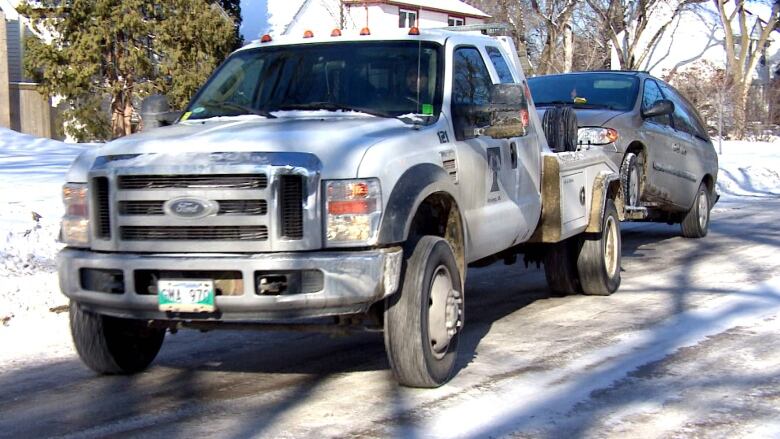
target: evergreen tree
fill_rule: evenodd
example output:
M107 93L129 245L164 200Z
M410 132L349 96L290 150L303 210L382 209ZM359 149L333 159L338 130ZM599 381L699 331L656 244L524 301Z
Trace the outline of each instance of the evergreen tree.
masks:
M163 2L148 0L72 0L68 2L49 0L22 3L20 12L30 17L39 38L28 38L25 42L25 71L40 84L40 92L50 96L60 96L64 101L66 108L63 118L67 121L66 132L80 141L114 138L132 133L137 119L134 112L142 98L153 92L170 94L174 105L181 106L232 48L235 42L234 23L225 16L225 12L206 0L167 0Z

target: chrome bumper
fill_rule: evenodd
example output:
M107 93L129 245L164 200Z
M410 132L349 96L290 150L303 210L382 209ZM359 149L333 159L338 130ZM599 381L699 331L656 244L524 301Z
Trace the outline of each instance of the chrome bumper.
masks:
M58 254L58 270L61 290L67 297L93 312L120 317L145 319L265 322L276 320L353 314L366 311L370 305L394 293L398 289L403 251L398 247L361 251L248 254L157 254L103 253L67 248ZM216 312L204 314L184 314L159 311L157 295L137 294L134 277L135 270L186 271L241 271L243 279L243 294L215 297ZM318 292L271 296L256 294L255 271L316 270L323 272L323 289ZM125 292L117 294L87 290L81 286L81 268L122 270Z

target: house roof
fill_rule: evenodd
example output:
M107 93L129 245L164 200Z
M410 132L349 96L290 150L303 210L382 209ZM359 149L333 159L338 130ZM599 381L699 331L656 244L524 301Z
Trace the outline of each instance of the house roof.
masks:
M357 5L382 3L394 5L401 7L408 6L406 7L417 8L454 14L473 17L486 18L490 17L488 14L459 0L342 0L345 5Z

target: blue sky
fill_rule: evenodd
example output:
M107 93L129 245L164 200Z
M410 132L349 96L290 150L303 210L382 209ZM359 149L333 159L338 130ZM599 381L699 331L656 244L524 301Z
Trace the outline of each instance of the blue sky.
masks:
M266 30L267 23L266 22L266 0L241 0L242 16L243 21L241 28L241 32L245 39L247 41L258 38L260 34Z

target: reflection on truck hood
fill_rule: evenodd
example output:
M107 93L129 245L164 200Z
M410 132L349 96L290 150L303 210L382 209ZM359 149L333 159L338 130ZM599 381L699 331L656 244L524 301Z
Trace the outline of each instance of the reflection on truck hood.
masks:
M268 119L254 116L242 116L201 121L190 121L122 138L109 143L98 150L96 156L155 153L242 152L302 152L316 155L324 165L322 172L325 178L354 178L366 149L388 137L401 135L409 130L409 126L396 119L355 116L342 116Z
M616 117L626 113L625 112L605 109L593 109L575 108L575 112L577 117L578 126L582 127L589 126L603 126ZM537 112L541 120L542 119L547 108L551 107L537 107Z

